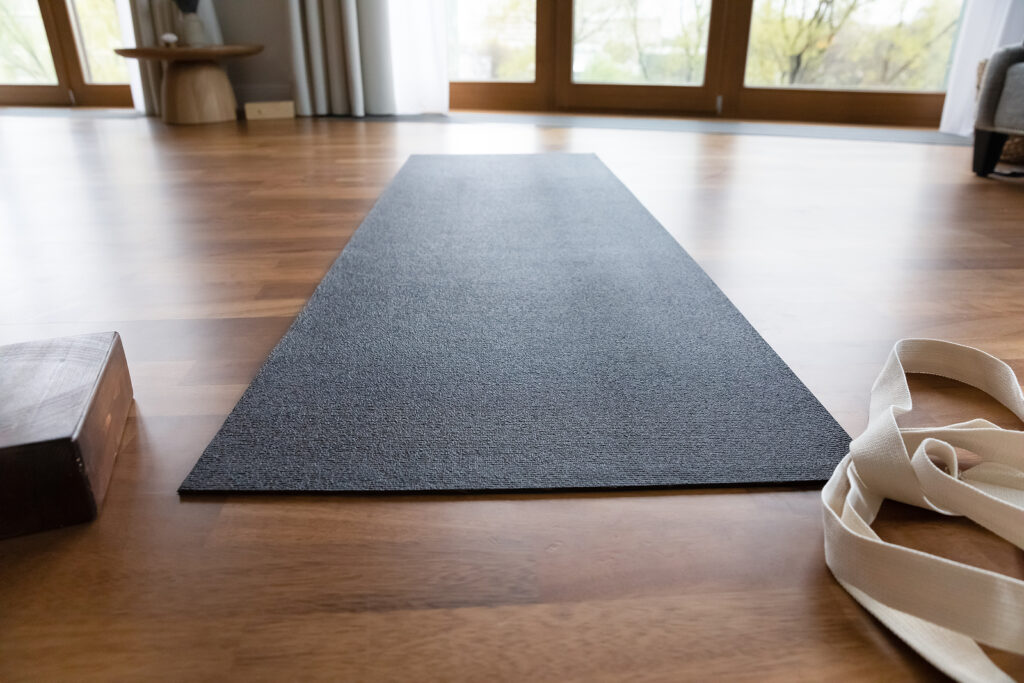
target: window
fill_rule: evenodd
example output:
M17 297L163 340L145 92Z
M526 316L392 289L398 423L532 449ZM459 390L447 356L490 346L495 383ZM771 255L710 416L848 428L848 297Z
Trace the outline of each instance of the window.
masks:
M128 84L128 71L126 61L114 53L113 49L124 47L121 28L114 0L67 0L85 82L100 84Z
M131 106L131 97L128 82L128 67L124 60L113 52L113 48L123 46L123 27L114 0L0 0L0 104L53 105L79 104L93 106Z
M0 85L54 85L58 83L53 57L51 53L41 12L36 0L3 0L0 4Z
M452 107L471 108L662 113L837 122L937 125L941 111L947 72L960 21L963 0L448 0Z
M893 1L840 0L827 3L819 1L755 0L746 63L745 86L891 90L919 92L944 92L950 57L960 17L962 0L911 0Z
M600 83L666 85L700 85L704 83L711 4L710 0L575 0L573 15L573 50L572 79L574 83Z
M449 62L449 76L451 81L534 82L536 75L536 2L532 0L448 0Z

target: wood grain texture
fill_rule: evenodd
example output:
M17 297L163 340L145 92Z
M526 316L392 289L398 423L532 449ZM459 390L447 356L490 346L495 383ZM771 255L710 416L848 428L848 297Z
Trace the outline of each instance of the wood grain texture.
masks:
M121 341L116 332L79 335L0 346L0 534L0 538L93 520L105 496L132 399L132 389Z
M225 71L217 61L222 59L252 55L262 51L263 45L215 45L199 47L143 47L116 49L115 53L128 58L162 60L166 63L161 84L161 115L164 123L189 125L232 121L236 119L238 106L233 89Z
M184 61L210 61L228 58L246 56L256 54L263 50L263 46L256 44L245 44L229 45L188 46L164 47L160 46L125 48L118 48L113 51L120 55L129 58L159 60L171 62Z
M131 364L137 399L104 508L94 524L0 542L0 679L145 679L618 680L934 680L936 673L877 624L836 585L824 566L818 493L806 490L719 490L664 493L400 497L244 496L181 501L174 491L389 179L411 153L596 152L694 257L851 433L866 425L868 390L893 341L905 335L938 336L983 347L1024 372L1024 237L1020 230L1024 182L973 177L969 148L873 142L497 124L394 123L299 119L174 128L143 119L19 118L1 119L0 250L0 343L113 328L120 330ZM1024 554L969 524L886 503L878 528L883 536L1024 578ZM1016 424L975 392L922 379L913 383L920 406L910 417L925 424L981 415ZM1022 678L1022 659L998 654L1000 663Z
M161 88L161 115L164 122L170 124L201 124L234 121L237 116L237 102L230 82L224 69L214 61L191 61L168 62L164 72Z
M248 102L244 104L245 118L248 120L259 120L289 118L295 118L295 104L293 100L287 100L285 101L272 101Z

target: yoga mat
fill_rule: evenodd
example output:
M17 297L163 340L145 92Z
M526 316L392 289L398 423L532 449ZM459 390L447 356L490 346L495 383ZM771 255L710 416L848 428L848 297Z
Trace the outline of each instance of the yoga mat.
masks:
M413 156L386 189L180 487L180 492L366 492L583 489L775 484L825 481L848 449L848 435L692 259L595 155L548 154L496 156Z

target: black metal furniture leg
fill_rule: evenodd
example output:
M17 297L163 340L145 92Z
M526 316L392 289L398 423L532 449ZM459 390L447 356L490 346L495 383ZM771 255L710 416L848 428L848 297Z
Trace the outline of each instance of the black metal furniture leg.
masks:
M1006 134L990 131L976 129L974 141L973 170L979 177L986 177L993 171L1002 153L1003 147L1008 138Z

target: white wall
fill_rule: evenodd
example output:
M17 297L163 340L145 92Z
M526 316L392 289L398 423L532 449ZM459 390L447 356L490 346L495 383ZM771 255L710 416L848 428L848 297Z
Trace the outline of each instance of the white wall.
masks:
M292 78L287 4L286 0L213 0L225 44L254 43L265 45L261 53L249 57L225 60L225 66L240 104L250 101L292 100Z

